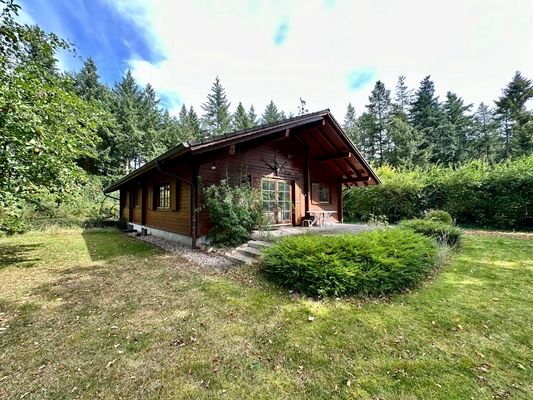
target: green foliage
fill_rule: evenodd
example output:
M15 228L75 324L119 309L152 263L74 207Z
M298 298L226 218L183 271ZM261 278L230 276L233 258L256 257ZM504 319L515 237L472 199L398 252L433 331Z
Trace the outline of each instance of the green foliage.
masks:
M424 219L429 220L433 220L441 222L445 224L452 225L453 223L453 219L451 215L446 211L442 210L429 210L424 213Z
M330 236L303 235L283 238L264 252L263 270L269 278L283 286L309 295L332 296L350 295L363 296L377 296L400 292L413 287L433 269L436 260L437 248L435 241L410 231L397 228L373 231L355 235L349 234Z
M479 161L474 161L457 168L435 166L424 169L417 169L407 172L393 172L387 167L385 175L381 175L384 185L348 189L344 196L345 217L350 220L367 221L371 214L387 216L391 223L406 219L422 217L425 211L432 209L445 210L455 217L457 223L496 228L524 229L533 227L533 155L494 165Z
M209 186L204 189L204 201L210 217L213 227L209 232L209 237L216 243L226 245L238 245L248 240L253 229L259 226L263 223L264 216L261 204L261 199L258 192L252 189L249 184L243 184L232 186L227 179L223 179L218 185L213 185Z
M415 232L430 237L435 238L439 244L451 246L457 245L460 241L462 234L462 230L455 226L433 219L413 219L401 221L399 225L401 228L413 230Z
M212 135L219 135L229 131L231 126L231 115L229 111L230 104L226 97L225 90L222 85L218 76L217 76L212 86L210 95L208 93L207 101L202 106L204 111L203 122L205 129Z
M286 117L283 111L279 111L277 107L272 100L269 103L266 107L261 117L261 122L264 124L269 124L277 122L282 120Z

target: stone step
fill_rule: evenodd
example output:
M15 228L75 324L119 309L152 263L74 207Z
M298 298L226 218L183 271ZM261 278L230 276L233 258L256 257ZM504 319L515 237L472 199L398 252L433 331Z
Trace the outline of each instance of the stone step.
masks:
M251 264L257 261L253 258L244 255L236 251L234 252L229 252L225 253L225 257L235 264Z
M262 251L256 248L248 246L243 246L236 249L238 252L248 257L254 258L258 258L262 253Z
M248 242L248 246L259 250L262 250L271 246L272 244L268 242L257 240L252 240Z

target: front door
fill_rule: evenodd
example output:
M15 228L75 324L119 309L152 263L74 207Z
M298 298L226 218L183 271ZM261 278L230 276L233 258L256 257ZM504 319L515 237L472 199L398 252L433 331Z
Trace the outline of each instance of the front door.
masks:
M263 209L274 225L275 224L291 224L291 186L289 181L274 179L262 179L262 193Z

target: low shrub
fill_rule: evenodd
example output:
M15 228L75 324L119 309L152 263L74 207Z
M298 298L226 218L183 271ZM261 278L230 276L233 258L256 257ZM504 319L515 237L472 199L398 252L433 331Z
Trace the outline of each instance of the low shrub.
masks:
M447 211L441 210L428 210L424 215L424 219L429 220L437 221L450 225L454 224L453 223L453 219L451 215Z
M431 271L435 264L438 247L435 241L411 231L398 228L376 230L359 234L348 234L329 236L303 235L283 238L265 251L263 257L263 270L267 277L280 285L309 295L332 296L350 295L363 296L378 296L403 291L414 286Z
M210 220L214 226L209 230L208 236L215 243L226 245L238 245L248 240L253 229L262 224L264 215L259 194L251 188L249 184L245 183L232 186L227 180L223 180L217 185L213 185L209 186L204 189L204 202L209 214Z
M402 228L411 230L422 235L434 238L438 241L439 244L453 246L459 243L463 233L461 229L457 227L437 220L427 219L412 219L400 222L399 226Z

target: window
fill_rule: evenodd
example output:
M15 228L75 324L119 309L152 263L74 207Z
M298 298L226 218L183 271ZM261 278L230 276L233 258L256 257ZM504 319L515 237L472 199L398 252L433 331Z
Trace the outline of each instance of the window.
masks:
M169 209L170 207L170 183L166 182L168 183L165 183L159 184L158 189L158 197L157 208L165 209Z
M330 203L330 190L328 185L323 184L319 184L319 203Z
M312 183L312 194L311 199L313 204L325 203L329 204L331 199L330 198L330 187L328 184L324 183Z

